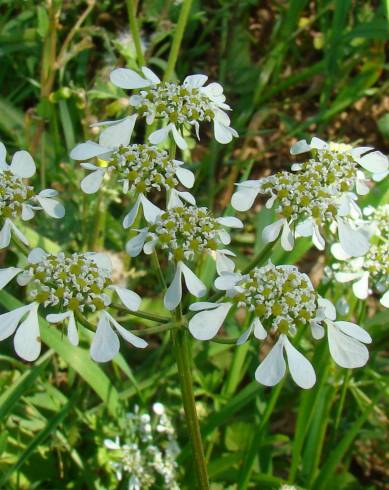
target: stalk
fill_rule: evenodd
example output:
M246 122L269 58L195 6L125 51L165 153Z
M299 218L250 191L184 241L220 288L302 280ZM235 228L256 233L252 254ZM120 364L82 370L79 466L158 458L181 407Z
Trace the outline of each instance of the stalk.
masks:
M172 337L178 372L183 403L187 425L194 461L194 467L197 479L197 484L196 488L200 490L209 490L208 476L206 463L197 414L193 389L193 381L190 358L191 360L188 332L185 328L180 328L172 330Z
M142 49L140 34L136 17L136 2L133 0L127 0L127 7L130 25L130 29L134 41L136 52L138 62L141 66L145 66L145 61Z
M192 0L184 0L181 8L179 17L170 51L167 63L166 71L165 71L163 79L164 81L168 81L172 76L175 69L176 64L179 52L185 29L192 4Z

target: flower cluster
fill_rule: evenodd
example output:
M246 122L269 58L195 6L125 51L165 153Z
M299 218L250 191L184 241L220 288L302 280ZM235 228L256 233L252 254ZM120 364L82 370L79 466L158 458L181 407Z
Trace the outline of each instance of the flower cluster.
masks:
M293 346L288 337L293 337L305 325L309 325L314 339L321 339L324 335L326 326L330 352L335 362L344 367L356 367L365 365L368 358L368 351L364 344L372 342L370 336L359 326L349 322L336 321L335 307L327 300L319 296L314 289L307 275L299 272L295 266L284 265L276 266L270 262L265 266L253 269L249 274L225 272L216 279L215 287L226 291L226 301L220 303L202 302L191 304L190 309L195 312L189 323L189 330L196 339L205 340L213 338L221 327L228 314L233 307L243 308L252 318L249 328L239 337L237 344L245 343L253 333L256 338L262 340L266 339L270 333L278 338L273 348L257 368L255 375L257 381L268 386L273 386L281 380L286 370L284 351L286 352L290 373L295 382L303 388L311 388L316 380L314 369L308 360Z
M109 452L107 456L111 467L114 471L118 480L128 482L128 490L145 490L156 488L175 490L179 490L177 479L177 466L176 458L179 451L174 428L170 418L167 414L164 405L156 402L153 406L153 414L140 412L139 407L136 406L134 412L127 414L126 432L123 443L118 435L114 440L105 438L104 445Z
M147 254L151 254L158 247L168 252L169 259L173 259L176 264L174 278L165 295L164 302L167 309L172 310L176 308L181 301L182 293L182 275L190 293L197 297L203 296L206 291L205 286L183 261L192 260L204 253L211 255L215 258L218 271L234 270L234 263L226 256L234 255L230 250L220 247L229 244L231 239L229 234L223 226L240 228L244 225L238 218L230 217L214 218L206 208L199 208L195 206L178 206L170 209L158 216L153 224L146 228L140 230L139 234L127 242L126 249L131 258L136 256L143 250Z
M388 169L388 159L379 152L370 152L371 148L352 148L345 145L328 144L314 137L310 145L304 140L297 143L290 149L293 155L311 150L313 157L304 163L292 165L292 172L280 172L272 176L255 181L247 181L237 184L238 188L232 199L232 206L241 212L250 208L258 194L267 194L269 198L265 206L271 209L275 203L279 219L263 229L263 238L265 242L273 242L281 234L281 246L288 251L293 250L295 237L311 235L314 245L322 251L326 245L322 234L331 235L337 230L339 239L344 250L351 256L357 257L365 254L370 246L366 230L356 227L354 218L362 215L356 202L357 196L354 191L361 195L366 194L369 190L366 177L360 167L372 172Z
M352 283L352 290L355 296L359 299L364 300L372 293L376 293L381 296L380 301L383 306L389 307L389 243L388 228L389 208L388 204L374 208L370 207L364 210L366 215L371 226L372 239L377 241L372 243L367 253L362 257L351 259L339 244L334 244L331 249L333 254L339 261L334 263L331 271L338 282L343 283Z
M70 156L76 160L85 160L95 158L105 162L105 166L100 166L87 162L80 165L87 170L92 172L81 181L81 188L85 193L92 194L98 191L106 176L111 176L121 185L124 194L130 193L135 200L135 204L124 219L124 227L130 227L135 220L141 205L147 221L152 222L161 211L146 196L152 192L164 190L169 194L169 203L174 203L181 198L195 202L194 198L187 192L182 192L175 190L179 183L188 188L192 188L194 181L194 176L191 171L182 167L183 162L170 158L167 152L155 146L134 144L130 145L130 141L137 117L131 116L117 123L107 122L98 124L109 126L100 133L99 144L89 141L79 144L71 151Z
M109 258L103 254L93 253L78 253L67 257L64 253L48 254L40 248L31 250L25 268L13 267L0 270L0 290L16 277L19 285L26 286L32 303L0 315L0 340L10 337L15 331L14 344L16 353L25 360L32 361L39 356L41 348L39 329L38 310L40 306L47 310L58 310L54 313L47 313L46 320L51 323L68 322L67 335L70 342L74 345L78 345L79 337L75 321L81 313L98 312L98 323L91 347L91 356L95 361L104 362L112 359L119 352L119 339L117 333L134 346L144 348L147 343L122 327L107 310L111 302L110 295L114 291L129 311L137 311L142 299L133 291L114 285L111 280L112 268Z
M113 84L123 89L143 89L137 94L130 97L130 103L136 113L146 119L146 123L150 125L157 119L165 121L166 126L151 133L148 140L153 144L158 144L167 139L171 133L179 149L187 149L187 144L182 135L182 129L194 127L198 138L199 136L199 124L205 122L213 122L215 138L219 143L228 144L237 134L235 130L230 127L230 120L226 112L231 108L226 104L222 85L214 83L204 86L208 77L204 75L195 75L187 76L182 85L175 82L162 82L148 67L142 67L142 76L132 70L120 68L113 71L110 78Z
M43 190L37 195L32 186L28 185L25 179L32 177L35 173L36 169L35 164L30 154L25 151L16 151L9 166L6 161L6 150L4 145L0 141L0 223L2 227L0 233L0 249L7 247L10 242L12 232L23 243L28 246L29 244L28 240L25 236L17 227L14 222L20 219L24 221L28 221L34 217L35 212L43 209L50 217L57 218L62 218L65 213L63 205L55 199L57 191L50 189Z

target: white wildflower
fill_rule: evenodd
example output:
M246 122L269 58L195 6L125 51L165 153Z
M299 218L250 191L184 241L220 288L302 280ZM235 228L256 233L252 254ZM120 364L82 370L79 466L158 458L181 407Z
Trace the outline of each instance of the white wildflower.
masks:
M0 141L0 249L8 247L13 233L22 243L28 246L29 244L28 240L15 224L18 220L27 221L33 218L36 211L43 210L51 217L61 219L65 213L63 205L54 198L57 196L57 191L50 189L43 190L37 194L34 191L33 187L28 185L25 180L33 176L36 170L35 164L30 154L25 151L16 151L9 166L6 161L6 150L4 145Z
M213 122L215 139L222 144L228 143L238 134L230 125L230 119L225 111L232 110L225 102L225 97L223 93L223 87L218 83L212 83L206 86L207 76L199 74L187 76L182 84L174 82L163 82L148 68L142 67L142 76L132 70L121 68L114 70L111 74L111 80L113 84L124 89L142 89L139 93L130 97L130 103L138 115L146 118L146 123L150 125L157 119L163 120L166 124L163 128L154 131L149 137L149 141L153 144L158 144L167 139L170 133L180 149L187 149L187 144L182 134L183 128L194 128L199 138L199 124L205 122Z
M0 288L4 287L17 275L17 282L23 286L28 285L28 292L31 300L30 304L0 315L0 341L15 333L14 344L16 353L25 360L32 361L38 358L41 348L39 332L38 309L40 305L45 309L55 309L59 312L47 314L46 320L52 323L67 322L67 336L72 345L78 345L79 339L76 323L77 313L98 312L98 323L91 347L91 357L98 362L105 362L112 359L119 351L119 339L117 334L136 347L145 348L147 343L122 327L107 310L110 304L109 290L115 292L125 307L131 311L135 311L139 308L141 299L135 292L112 284L111 277L112 272L109 258L100 253L76 253L67 257L62 253L48 254L41 249L37 248L31 251L28 257L27 264L24 268L12 267L0 270Z
M170 310L175 309L181 301L182 295L182 275L190 293L197 297L203 296L206 291L205 285L184 262L193 260L204 253L213 256L216 260L216 265L219 273L226 270L232 271L235 265L229 257L235 255L223 246L230 244L231 239L229 233L223 227L242 228L243 224L238 218L230 217L214 218L206 208L199 208L195 206L178 206L170 209L158 216L153 224L139 231L138 235L127 242L126 249L131 257L137 256L142 250L147 254L151 254L157 247L167 251L169 259L174 261L175 265L174 278L167 291L164 298L165 307Z

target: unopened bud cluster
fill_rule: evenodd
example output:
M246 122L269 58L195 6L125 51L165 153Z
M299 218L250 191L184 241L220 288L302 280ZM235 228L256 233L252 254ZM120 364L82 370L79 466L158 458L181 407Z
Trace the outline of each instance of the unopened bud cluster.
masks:
M111 283L110 276L111 272L101 268L86 254L77 254L67 257L62 252L55 255L49 255L37 263L31 263L23 274L17 278L20 283L27 283L31 286L29 293L33 300L46 306L62 305L67 309L74 311L94 311L104 309L109 303L109 297L103 292Z
M149 227L149 237L150 241L156 241L161 248L169 250L177 261L184 259L191 259L197 254L204 252L211 252L217 249L220 239L221 226L206 208L199 208L195 206L188 206L186 207L175 207L161 214L157 219L156 223Z
M161 83L141 91L139 95L135 95L130 98L130 102L141 116L146 117L150 122L155 118L162 118L167 119L169 123L178 124L183 124L188 123L192 125L197 122L212 121L215 115L209 97L200 91L200 89L189 85L183 85L169 82L165 83Z
M176 171L179 166L171 159L166 151L162 150L155 146L135 144L130 146L122 146L113 152L109 164L111 170L116 171L119 175L118 181L123 183L123 187L125 192L134 190L139 193L147 193L154 189L159 191L163 188L170 190L178 185L178 180L175 176Z
M317 296L306 274L300 273L296 267L290 266L276 266L271 263L263 267L253 269L250 273L243 276L235 286L232 300L240 307L246 308L260 318L265 327L275 328L282 333L294 333L299 324L305 324L316 317L317 309Z

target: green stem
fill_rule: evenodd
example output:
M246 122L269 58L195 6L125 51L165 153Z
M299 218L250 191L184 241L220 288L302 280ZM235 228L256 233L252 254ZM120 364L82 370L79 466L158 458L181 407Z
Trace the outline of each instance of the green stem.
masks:
M265 245L262 249L252 260L248 265L247 267L242 270L242 274L246 274L250 272L255 267L263 265L264 262L270 257L271 253L272 250L278 241L278 240L273 241L275 242L271 242Z
M192 0L184 0L181 8L179 17L170 51L168 59L167 64L166 70L164 74L163 80L166 81L170 80L174 72L179 52L185 29L190 11L192 2Z
M129 319L133 316L139 317L145 319L153 321L160 323L166 323L170 322L170 318L145 312L140 310L136 311L130 311L125 307L124 306L117 303L115 303L111 304L111 306L116 309L120 311L128 313L127 314L127 315L120 318L121 322Z
M164 290L168 289L167 288L167 286L161 267L159 261L158 256L155 250L154 250L152 254L152 261L156 271L161 285L163 286Z
M146 328L147 329L131 330L129 331L134 334L141 336L151 334L160 333L177 328L183 325L179 322L172 322L164 324L158 326Z
M201 436L199 423L196 410L193 388L193 380L191 366L191 359L188 332L185 328L181 328L172 330L172 337L175 356L177 365L183 403L188 431L193 453L194 466L197 479L197 485L195 488L199 490L208 490L209 486L206 462L204 452Z
M104 195L102 190L99 194L96 205L96 211L94 223L94 230L90 246L93 251L98 251L104 248L105 234L106 216L108 204L106 197Z
M140 66L145 66L145 61L142 49L140 34L136 17L136 2L133 0L127 0L127 7L130 25L131 33L134 41L136 52L138 62Z

